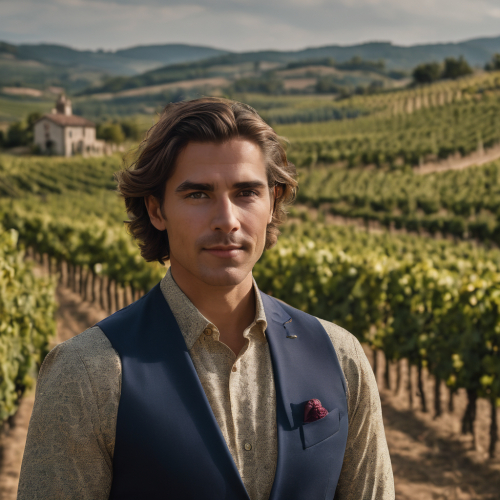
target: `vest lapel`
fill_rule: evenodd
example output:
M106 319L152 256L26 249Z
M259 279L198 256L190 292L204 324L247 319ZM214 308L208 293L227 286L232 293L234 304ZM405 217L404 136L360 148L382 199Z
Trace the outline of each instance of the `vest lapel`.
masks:
M268 323L266 335L269 344L276 387L278 436L278 458L275 478L270 500L280 500L306 498L333 498L341 467L347 438L347 405L345 380L332 344L325 330L316 318L295 309L261 292L263 302ZM319 399L330 414L321 421L303 425L304 403L313 398Z
M122 363L122 389L117 419L116 443L113 464L113 482L110 499L162 498L249 500L248 495L204 391L175 318L158 285L139 301L98 323L120 356Z

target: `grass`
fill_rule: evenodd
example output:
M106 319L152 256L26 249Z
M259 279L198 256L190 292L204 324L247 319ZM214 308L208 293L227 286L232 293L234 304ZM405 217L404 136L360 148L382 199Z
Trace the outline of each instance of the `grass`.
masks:
M30 99L25 97L21 98L9 98L4 96L0 96L0 123L9 123L25 119L30 113L37 111L41 113L48 113L54 106L54 100L42 100Z

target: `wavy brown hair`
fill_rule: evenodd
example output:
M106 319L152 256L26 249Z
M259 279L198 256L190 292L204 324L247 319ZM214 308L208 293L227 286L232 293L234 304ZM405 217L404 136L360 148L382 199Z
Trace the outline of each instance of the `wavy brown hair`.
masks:
M278 226L286 221L286 206L293 202L298 186L295 166L287 160L285 146L286 142L263 120L253 108L243 103L226 99L205 97L193 100L167 104L158 121L149 131L137 150L135 161L128 167L115 173L119 193L124 199L129 220L125 221L131 234L139 243L141 254L146 261L158 261L162 264L171 257L167 231L159 231L152 225L145 203L145 198L152 194L163 205L166 184L173 173L178 155L189 142L210 142L221 143L236 138L243 138L251 141L259 146L265 159L268 183L271 197L276 192L272 221L267 225L265 249L271 248L275 244L280 233Z

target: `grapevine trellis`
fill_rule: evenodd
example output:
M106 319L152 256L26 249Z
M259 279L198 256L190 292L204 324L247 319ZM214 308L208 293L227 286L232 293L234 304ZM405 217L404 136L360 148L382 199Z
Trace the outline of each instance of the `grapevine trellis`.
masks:
M28 388L32 386L37 372L45 356L49 351L55 332L55 312L56 306L53 280L34 277L31 264L24 261L24 252L17 247L17 231L0 228L0 427L11 425L13 416L17 410L20 399Z
M500 142L500 93L496 91L492 93L482 93L472 98L464 99L438 107L422 108L411 113L391 115L381 114L374 114L352 120L341 120L318 123L287 125L277 127L277 131L291 142L290 159L296 166L313 168L317 165L341 164L351 167L371 165L396 169L406 166L419 166L428 161L447 158L456 154L464 156L478 150L492 147Z
M458 238L470 238L500 244L500 161L458 171L453 170L419 175L409 172L387 172L377 171L318 168L304 175L300 185L298 201L316 207L322 206L334 215L376 221L387 227L404 228L410 231L417 231L421 229L431 234L439 232L444 235L448 234Z

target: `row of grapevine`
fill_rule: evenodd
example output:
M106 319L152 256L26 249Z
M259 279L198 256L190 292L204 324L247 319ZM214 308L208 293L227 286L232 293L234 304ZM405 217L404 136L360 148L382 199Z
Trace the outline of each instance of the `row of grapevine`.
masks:
M338 107L344 107L369 110L373 113L384 113L388 114L403 113L410 113L421 108L442 106L452 102L471 99L477 94L500 89L500 71L488 73L478 73L455 80L445 80L423 85L378 93L366 96L357 95L338 102Z
M119 157L113 156L102 158L84 158L76 159L62 158L32 157L26 158L0 155L0 197L25 197L29 194L44 195L53 193L58 194L74 191L81 193L92 193L100 189L113 190L116 185L112 174L120 168Z
M62 217L56 218L49 215L38 215L26 212L21 209L13 209L0 215L5 226L14 229L19 232L20 240L24 246L34 248L38 253L46 254L58 262L63 262L88 269L96 275L104 276L123 286L130 286L132 290L143 291L152 287L164 273L164 269L160 264L146 263L140 255L137 247L123 227L113 227L101 220L94 218L81 222Z
M468 237L500 244L500 162L493 162L485 165L458 171L453 170L420 175L409 172L376 172L359 169L354 170L326 168L319 168L302 175L298 197L298 201L317 207L326 203L331 214L370 220L374 220L387 227L393 225L397 228L405 228L410 231L424 230L432 234L438 232L461 238Z
M470 101L480 94L500 89L500 72L476 74L456 80L441 81L419 86L393 89L389 89L369 95L353 95L347 98L339 98L335 95L322 94L292 95L267 95L252 93L238 93L231 95L235 99L248 104L255 108L268 123L279 128L281 125L333 121L341 120L343 124L354 118L368 115L385 116L392 116L398 114L409 114L425 108L435 108L462 101Z
M441 253L431 253L432 244L408 238L401 243L408 251L398 254L390 250L394 243L364 235L358 238L355 231L339 231L330 226L302 232L299 226L281 240L276 250L267 252L255 268L254 275L261 288L295 307L343 326L374 349L381 349L389 361L405 359L418 368L420 384L422 370L425 366L436 379L436 392L440 391L440 381L444 381L452 390L466 388L469 398L469 407L463 422L464 428L471 429L477 396L489 398L493 409L500 405L500 261L498 252L491 253L491 258L473 258L473 247L445 248L447 243L441 242ZM496 433L492 433L490 456L495 452Z
M49 257L56 267L65 261L73 274L76 269L88 271L91 282L105 282L109 296L112 283L130 287L134 296L150 288L164 272L160 265L144 263L136 246L120 222L127 218L123 202L117 194L113 174L120 168L121 160L116 156L101 158L52 158L34 157L26 158L1 155L0 160L0 219L6 226L18 230L21 244ZM43 202L43 215L40 208Z
M411 114L400 114L393 116L382 114L374 114L352 120L333 121L329 122L276 126L277 132L291 141L290 159L297 167L313 167L318 164L333 164L341 162L350 167L365 165L373 165L380 167L400 168L405 165L414 166L439 158L446 158L453 154L467 155L476 150L491 147L500 142L500 93L498 92L478 94L474 99L455 102L442 107L421 109Z
M53 280L35 277L30 263L24 260L24 252L19 250L17 243L18 235L14 229L5 230L1 227L0 232L0 423L4 423L15 414L20 400L26 389L32 385L36 374L53 340L55 333L55 311L56 307Z

